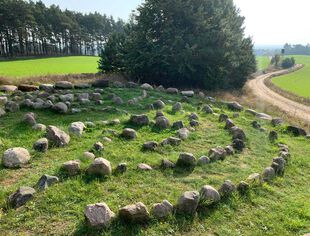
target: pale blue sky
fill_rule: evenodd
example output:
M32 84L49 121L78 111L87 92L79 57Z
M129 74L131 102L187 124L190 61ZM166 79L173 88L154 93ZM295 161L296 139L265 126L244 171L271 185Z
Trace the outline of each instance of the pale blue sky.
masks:
M301 43L303 44L310 43L310 26L309 28L310 16L309 12L310 6L310 0L234 0L235 3L240 10L242 15L246 17L246 21L245 23L247 36L252 36L255 44L266 44L277 45L287 43ZM68 9L83 12L92 12L96 11L110 15L116 18L121 18L126 20L130 14L143 0L41 0L48 5L54 4L58 5L63 9L67 8Z

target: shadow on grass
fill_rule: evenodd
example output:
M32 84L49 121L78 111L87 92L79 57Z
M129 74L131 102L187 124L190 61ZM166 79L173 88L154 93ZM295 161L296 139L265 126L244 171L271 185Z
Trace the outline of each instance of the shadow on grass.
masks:
M192 167L182 167L176 166L173 171L173 176L176 178L180 178L189 176L193 172L195 168L194 166Z

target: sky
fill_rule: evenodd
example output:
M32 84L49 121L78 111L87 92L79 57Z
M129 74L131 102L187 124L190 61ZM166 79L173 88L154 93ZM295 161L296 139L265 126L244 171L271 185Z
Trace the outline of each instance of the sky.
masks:
M310 0L234 0L235 4L241 10L241 15L245 16L245 29L246 36L251 36L256 45L282 45L286 43L299 44L297 43L305 44L310 43ZM97 11L103 14L111 15L116 18L121 18L126 20L130 14L144 0L41 0L48 5L54 4L58 5L63 9L67 8L68 9L87 13Z

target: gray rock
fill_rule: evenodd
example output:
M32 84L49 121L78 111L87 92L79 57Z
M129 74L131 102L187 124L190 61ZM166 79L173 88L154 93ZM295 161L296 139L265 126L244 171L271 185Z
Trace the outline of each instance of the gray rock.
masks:
M220 186L219 192L221 196L225 197L229 197L234 192L236 188L234 184L229 180L225 180L221 187Z
M182 110L182 104L179 102L177 102L177 103L173 105L172 110L173 114L174 113L178 112Z
M225 122L225 129L230 129L235 126L234 122L230 119L226 119Z
M95 154L94 154L90 152L84 152L83 155L85 158L90 159L92 160L96 158Z
M261 184L262 182L262 178L260 174L258 173L254 173L252 174L247 178L247 182L249 182L251 184Z
M18 103L12 101L8 101L5 105L5 110L8 112L18 112L20 109L20 107Z
M48 149L48 139L44 138L42 138L38 140L33 144L33 149L39 152L46 152Z
M92 93L91 95L91 99L95 101L101 100L102 99L102 95L99 93Z
M245 149L245 144L243 140L238 139L234 139L232 145L232 147L236 150L241 151L239 152L243 151L244 147Z
M131 123L137 126L144 126L149 125L150 122L148 116L144 114L140 115L131 115L130 119L130 123Z
M87 173L90 175L97 175L106 176L111 175L112 171L112 169L111 165L109 161L103 158L96 158L92 164L91 164L87 170Z
M125 128L122 133L122 136L127 139L133 140L134 138L135 140L137 136L137 132L133 129L129 128Z
M177 166L186 167L192 167L196 165L196 159L193 154L189 153L181 153L179 156L178 160L177 161Z
M89 226L98 229L105 228L109 227L111 223L115 218L116 216L114 212L112 212L106 203L97 203L95 204L87 205L84 211L84 215L87 223Z
M73 89L73 84L71 82L67 81L60 81L55 83L55 88L58 89Z
M9 92L13 92L17 90L18 89L17 86L11 85L1 85L0 88L0 92L5 92L5 93Z
M251 115L256 116L258 114L255 110L251 109L247 109L246 108L245 113L247 113Z
M46 138L47 136L47 138L53 146L58 147L63 147L69 144L70 140L70 136L63 131L58 128L54 126L48 126L47 131Z
M243 130L240 128L236 126L233 127L229 129L231 130L229 130L233 137L232 136L233 140L238 139L243 140L241 141L245 141L246 140L246 136Z
M273 118L269 115L264 113L257 113L256 117L260 119L265 120L271 121L272 119Z
M124 207L119 210L119 218L127 222L134 223L140 223L144 224L148 222L150 218L150 215L147 208L143 203L139 202L139 203L131 205L128 205Z
M198 206L200 198L199 196L199 192L195 191L188 191L184 193L183 193L180 197L177 204L177 211L179 214L190 215L194 215Z
M74 95L72 94L67 94L63 95L60 95L59 97L62 102L73 102L74 100Z
M98 79L92 83L92 86L96 88L105 88L109 87L109 80L105 79Z
M181 140L185 140L189 138L188 137L190 133L190 131L186 128L182 128L180 129L179 129L177 134L178 136Z
M170 137L167 139L168 145L175 146L179 146L181 143L181 139L173 137Z
M124 103L122 99L123 98L118 97L114 97L116 98L113 98L113 103L114 101L115 105L122 105Z
M225 147L226 154L229 155L233 155L234 153L234 148L230 145L229 145Z
M202 166L206 165L210 163L210 158L206 156L203 156L199 158L198 161L198 165Z
M147 90L153 90L154 88L149 84L145 83L141 85L140 88Z
M163 109L165 107L165 103L163 101L159 100L158 100L154 102L153 105L155 109L160 110L158 109Z
M6 113L4 109L0 108L0 117L4 116Z
M247 183L243 181L241 181L237 186L237 191L242 195L246 194L249 190L250 189L250 185Z
M178 94L178 92L179 92L177 88L167 88L166 92L169 94Z
M74 88L77 89L84 89L91 88L91 84L83 83L78 84L74 85Z
M213 114L213 110L209 105L205 105L202 110L204 111L202 112L205 112L207 114Z
M0 96L0 106L3 105L4 105L8 102L8 98L4 96Z
M274 180L275 175L275 171L272 167L268 167L263 171L262 176L263 181L268 182L270 182L273 178Z
M243 109L243 108L239 103L235 102L229 102L231 103L227 103L228 110L229 109L233 111L242 111Z
M41 191L45 190L52 185L58 182L59 182L59 178L55 176L46 175L46 174L42 176L39 180L37 184L37 188Z
M19 147L15 148L12 148L5 151L2 158L2 163L4 167L11 168L18 168L23 166L29 163L31 157L27 149Z
M171 214L173 210L173 205L167 200L165 200L161 203L157 203L153 205L153 209L152 212L155 218L159 219L163 219L170 215Z
M193 97L195 95L194 91L181 91L181 94L186 97Z
M68 129L70 134L76 136L81 137L85 128L86 128L85 124L82 122L74 122L70 124L69 129Z
M75 160L73 161L69 161L64 163L62 167L64 171L65 170L70 176L78 175L79 174L81 170L80 169L80 162Z
M153 151L157 148L158 144L158 143L154 141L150 141L143 144L143 149L149 151Z
M94 150L98 152L100 152L104 150L104 145L100 142L96 142L93 146Z
M60 103L56 103L53 107L53 111L54 110L57 112L62 113L66 113L68 112L68 108L67 104L66 104L62 102L58 102Z
M278 158L273 158L273 162L271 167L275 170L275 174L277 175L281 175L282 176L284 174L286 163L285 159L282 157L276 157Z
M256 121L254 121L251 123L253 128L258 129L262 128L261 127L261 125Z
M218 147L210 149L208 156L209 156L211 162L217 161L220 160L224 160L226 158L227 154L225 149L221 147Z
M190 126L193 127L198 127L200 125L199 122L200 121L195 120L191 120L190 122Z
M271 131L269 134L269 139L271 142L275 142L278 138L278 133L275 131Z
M284 123L283 119L281 118L274 118L271 120L271 124L274 126L278 126Z
M181 121L177 121L173 123L172 128L175 129L180 129L184 128L184 124L183 121L179 120Z
M127 170L127 164L125 163L121 163L117 166L116 170L118 173L122 173L121 174L126 172Z
M170 127L170 123L168 119L166 117L162 116L158 117L156 119L156 125L159 129L164 130L162 129L166 129Z
M163 159L161 162L161 168L166 169L171 169L175 168L175 164L169 160L167 159Z
M129 81L127 84L127 87L130 88L137 88L138 86L138 84L134 82Z
M147 171L149 171L153 169L152 167L146 164L142 163L138 164L137 168L140 170Z
M307 133L304 129L294 126L288 126L287 129L287 131L297 137L298 136L306 136L307 134Z
M34 189L30 187L20 187L17 191L9 196L8 201L9 206L15 209L16 209L24 205L33 198L34 194L36 193L35 189Z
M202 187L200 191L200 201L205 205L210 205L219 202L221 197L220 196L219 192L216 189L209 185L206 185Z
M23 118L23 121L27 124L31 125L32 126L36 124L36 117L34 113L30 112L31 113L26 113Z
M32 126L33 131L34 130L41 131L46 131L46 126L43 124L36 124Z
M279 157L283 158L287 163L291 158L291 156L289 152L287 151L280 151L279 153Z

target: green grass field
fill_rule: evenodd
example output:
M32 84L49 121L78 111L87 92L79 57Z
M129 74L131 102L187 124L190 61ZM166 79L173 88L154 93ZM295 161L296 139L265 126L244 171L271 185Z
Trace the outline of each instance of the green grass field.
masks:
M141 95L140 89L116 89L108 88L103 91L104 105L88 105L89 112L72 115L60 115L50 111L36 111L38 122L48 125L55 125L66 131L71 122L80 121L94 121L98 126L86 130L82 138L73 138L68 146L61 148L51 148L45 155L31 151L32 159L27 168L13 170L0 167L0 235L155 235L258 235L279 235L283 236L300 235L310 232L310 188L309 184L310 174L310 142L304 138L294 138L285 133L283 127L273 128L268 121L259 121L268 131L275 130L279 133L279 141L288 144L291 150L292 160L288 165L284 178L278 177L270 184L252 188L248 196L242 197L236 192L232 198L223 201L219 204L199 212L195 218L189 217L172 216L164 221L151 220L147 226L125 224L117 220L105 231L93 231L85 225L83 211L86 205L105 201L115 213L123 206L142 201L150 210L153 203L167 199L174 204L184 191L199 190L204 185L209 184L219 188L225 179L229 179L236 183L247 178L251 174L255 172L261 173L264 168L270 166L272 159L278 155L278 146L269 142L267 132L262 132L252 128L251 123L254 118L242 111L239 118L234 118L234 122L246 132L248 138L246 151L227 158L223 161L216 162L203 167L197 166L192 172L180 169L163 171L158 167L163 157L176 162L180 152L191 152L197 157L208 154L210 148L231 144L231 136L224 128L224 124L218 122L218 115L207 115L197 109L200 102L196 97L189 103L183 103L184 111L176 114L171 113L172 104L181 99L181 95L170 95L156 91L149 92L150 96L137 105L132 106L122 105L117 108L125 109L131 113L147 113L152 120L155 115L154 111L149 112L143 109L145 105L153 102L160 97L168 104L163 111L171 122L182 120L189 126L188 115L192 112L198 112L200 125L190 138L177 147L162 147L154 152L142 152L141 147L144 142L154 140L159 142L168 137L175 135L176 131L170 129L160 132L150 125L142 128L135 127L139 137L133 141L127 141L103 131L112 129L120 133L124 127L133 127L127 123L129 115L111 112L107 113L102 112L101 108L114 105L106 97L112 92L126 100ZM92 162L83 157L83 152L89 150L95 142L102 140L105 135L112 138L112 143L105 143L105 151L98 155L108 159L114 168L121 162L128 162L128 171L122 175L113 175L107 178L92 178L83 173L75 177L68 177L59 170L65 161L80 159L83 170ZM9 148L20 146L31 150L33 143L45 135L20 122L27 109L16 113L9 113L0 119L0 154ZM32 200L18 210L5 210L7 197L20 186L34 186L42 174L57 175L61 181L44 192L38 192ZM146 163L153 166L155 170L148 172L137 171L136 166L140 163ZM105 126L100 124L100 120L109 120L119 118L122 124L114 126ZM214 104L214 111L218 114L226 112L231 118L234 114L223 106Z
M0 77L11 78L16 79L26 77L30 77L50 75L63 75L68 74L91 73L97 73L97 66L98 57L84 56L71 56L69 57L55 57L51 58L31 59L22 60L6 61L0 61Z
M257 69L260 71L268 68L269 64L270 64L270 60L269 56L258 56L256 57L257 61Z
M302 97L309 98L310 98L310 56L294 56L296 60L296 63L300 64L304 64L305 66L304 68L296 72L282 76L273 78L272 81L274 84L282 89L295 94Z

